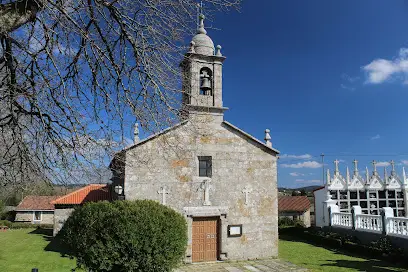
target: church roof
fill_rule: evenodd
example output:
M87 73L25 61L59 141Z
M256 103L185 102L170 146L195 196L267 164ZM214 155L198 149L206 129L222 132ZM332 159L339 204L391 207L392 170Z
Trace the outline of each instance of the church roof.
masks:
M272 147L267 146L266 144L253 136L235 126L230 123L226 121L223 121L223 124L225 124L231 128L238 132L247 138L254 141L259 144L263 147L264 147L272 151L277 154L278 154L281 152L276 149Z
M237 127L226 121L223 121L223 124L248 139L253 141L254 142L259 146L275 153L275 154L279 154L280 152L276 149L272 147L265 145L265 143L256 138L242 130ZM147 138L136 143L126 148L119 152L119 153L127 151L145 143L161 135L171 131L187 123L190 120L185 120L185 121L178 123L171 127L165 129L148 137Z

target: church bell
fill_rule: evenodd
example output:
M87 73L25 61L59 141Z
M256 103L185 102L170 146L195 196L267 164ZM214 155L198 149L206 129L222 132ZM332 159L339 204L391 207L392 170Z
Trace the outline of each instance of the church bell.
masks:
M209 78L207 77L203 77L201 82L201 86L200 86L202 90L207 91L211 90L211 82Z

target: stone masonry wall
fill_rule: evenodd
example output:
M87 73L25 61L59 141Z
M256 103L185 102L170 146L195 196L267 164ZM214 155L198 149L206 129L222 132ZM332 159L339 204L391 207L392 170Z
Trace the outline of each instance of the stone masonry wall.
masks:
M16 212L15 221L20 222L25 222L35 224L53 224L54 218L54 212L52 211L43 211L42 214L42 220L40 221L35 221L33 220L34 216L34 211L18 211Z
M222 250L226 252L229 259L247 259L277 256L278 252L277 171L276 154L263 146L249 139L222 122L222 116L204 114L194 116L189 122L167 133L127 151L126 155L125 196L127 200L138 199L151 199L162 202L162 195L157 192L165 185L170 193L165 196L167 205L182 213L185 207L202 207L204 193L202 189L202 178L198 177L198 156L212 156L212 172L210 198L212 206L224 206L228 208L227 217L222 221L228 225L243 224L243 233L242 237L227 237L226 228L222 226ZM250 187L252 191L248 195L248 204L243 191L245 187Z
M65 222L74 210L73 208L57 208L55 209L54 220L54 226L53 235L55 236L62 228Z

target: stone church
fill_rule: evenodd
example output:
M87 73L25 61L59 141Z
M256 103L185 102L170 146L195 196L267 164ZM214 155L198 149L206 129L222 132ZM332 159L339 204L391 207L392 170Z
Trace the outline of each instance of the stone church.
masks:
M138 140L138 131L135 132L135 144L117 153L111 164L113 186L122 190L115 198L128 200L141 199L151 199L173 208L184 215L188 224L188 243L185 258L185 262L249 259L278 256L278 206L277 183L277 157L279 153L272 145L269 130L265 130L265 142L259 140L224 120L224 113L228 108L224 107L222 96L222 69L225 58L221 53L221 47L217 46L216 50L204 27L204 16L201 15L198 29L190 44L189 49L180 65L183 75L182 119L180 123L142 140Z

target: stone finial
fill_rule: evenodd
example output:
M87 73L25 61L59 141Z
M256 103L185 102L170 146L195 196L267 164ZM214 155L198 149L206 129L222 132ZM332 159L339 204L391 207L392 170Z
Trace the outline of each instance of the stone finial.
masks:
M188 53L195 53L195 48L194 50L195 43L196 42L192 41L191 40L189 49Z
M377 174L377 171L376 166L377 162L374 160L372 161L373 167L373 174Z
M216 47L217 51L216 52L216 56L222 56L221 49L222 48L221 45L217 45Z
M335 172L334 170L335 173L333 174L338 175L339 173L339 166L338 168L339 164L339 160L336 159L334 162L335 168Z
M388 182L388 178L387 169L388 168L384 167L384 180L387 185Z
M369 174L368 167L366 167L366 183L369 184Z
M403 167L403 184L407 184L406 175L405 171L405 167Z
M265 139L265 145L269 147L272 147L272 144L270 140L271 140L270 131L271 130L267 129L265 131L265 136L264 141Z
M358 161L357 160L353 160L354 168L354 175L357 176L358 174Z
M197 30L197 34L207 34L207 32L204 27L204 22L205 16L202 14L200 14L199 17L199 26Z
M139 142L140 141L139 134L139 124L136 122L134 126L134 142L135 144Z
M331 170L327 169L326 176L327 184L330 184L331 182L330 171Z
M346 168L346 174L347 184L350 184L350 175L348 165Z
M392 167L391 171L391 175L394 176L395 174L395 163L392 159L390 162L391 167Z

